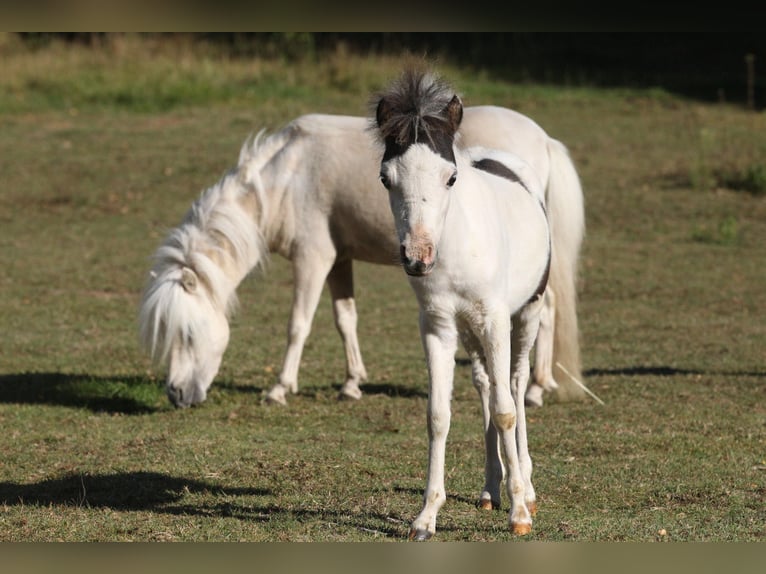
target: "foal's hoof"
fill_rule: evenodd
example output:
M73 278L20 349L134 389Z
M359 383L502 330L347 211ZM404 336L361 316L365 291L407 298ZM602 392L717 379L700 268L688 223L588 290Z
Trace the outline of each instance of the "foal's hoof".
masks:
M500 502L495 502L490 499L480 499L478 503L478 507L482 510L498 510L501 506Z
M412 528L409 534L409 541L426 541L430 539L433 535L433 533L426 530L420 529L416 529Z
M530 533L532 528L531 524L527 523L511 523L511 528L513 535L524 536Z
M536 516L537 512L537 505L536 501L532 501L527 503L527 507L532 517Z

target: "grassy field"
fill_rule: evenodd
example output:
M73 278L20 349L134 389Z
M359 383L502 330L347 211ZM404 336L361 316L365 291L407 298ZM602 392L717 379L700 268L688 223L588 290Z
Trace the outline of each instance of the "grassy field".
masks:
M241 309L233 321L231 343L207 402L199 408L175 411L165 399L162 373L154 371L137 346L136 311L150 256L168 229L178 224L193 200L235 162L242 142L254 129L276 128L301 113L313 111L366 114L368 96L399 71L397 58L366 58L339 52L317 62L231 59L188 44L160 45L124 38L99 50L50 46L30 53L8 36L0 36L0 448L0 541L402 541L420 507L426 467L426 375L417 329L415 301L400 269L356 265L360 339L370 378L359 403L335 401L343 375L342 349L325 292L303 359L299 392L285 409L264 406L260 394L274 382L282 357L292 281L287 263L275 256L266 271L247 279L240 288ZM489 73L455 68L444 61L439 69L458 89L467 104L494 103L525 112L569 146L585 185L588 231L583 253L580 313L586 383L605 403L549 404L530 413L530 443L540 509L529 541L761 541L766 539L766 351L766 116L725 105L703 105L656 90L639 91L511 85ZM448 500L438 519L436 541L508 541L506 499L502 512L481 513L474 507L482 482L483 457L479 407L466 365L458 363L446 468Z

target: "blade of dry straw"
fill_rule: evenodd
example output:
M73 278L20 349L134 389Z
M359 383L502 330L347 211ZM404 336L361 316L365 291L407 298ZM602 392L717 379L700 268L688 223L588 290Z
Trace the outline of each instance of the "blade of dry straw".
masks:
M579 386L588 394L601 405L605 405L604 401L603 401L597 396L580 381L569 372L561 363L557 361L556 364L565 374L569 376L572 381L573 381Z

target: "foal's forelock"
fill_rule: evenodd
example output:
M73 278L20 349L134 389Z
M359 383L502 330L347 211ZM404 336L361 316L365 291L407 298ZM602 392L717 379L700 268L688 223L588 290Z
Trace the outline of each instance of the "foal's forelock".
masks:
M385 146L383 162L404 154L411 145L418 143L425 144L436 153L451 162L455 162L453 147L454 139L462 117L462 104L449 85L432 74L420 71L408 70L387 90L379 96L375 116L379 135Z

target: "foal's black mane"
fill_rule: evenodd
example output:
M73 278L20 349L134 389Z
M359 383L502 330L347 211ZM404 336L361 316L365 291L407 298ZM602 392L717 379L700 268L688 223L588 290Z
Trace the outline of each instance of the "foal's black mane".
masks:
M450 161L455 162L452 147L455 135L462 118L462 104L452 88L445 82L431 73L414 69L406 69L400 77L378 96L375 119L377 128L386 148L383 161L402 154L414 143L423 143Z

